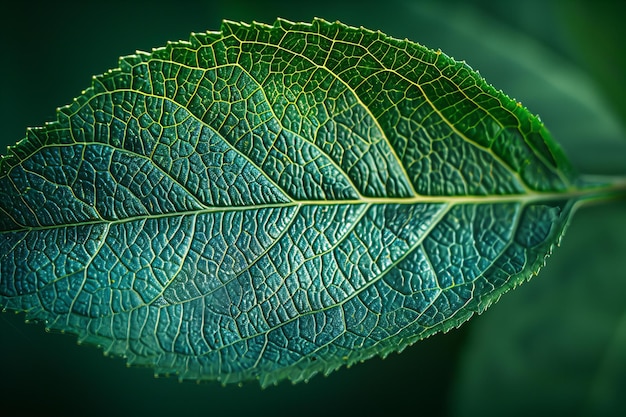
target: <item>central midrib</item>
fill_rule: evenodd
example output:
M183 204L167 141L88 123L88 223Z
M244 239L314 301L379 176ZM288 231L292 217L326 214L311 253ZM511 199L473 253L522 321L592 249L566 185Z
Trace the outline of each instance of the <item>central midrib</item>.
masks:
M193 210L165 213L136 215L121 219L96 219L73 223L66 223L55 225L48 225L28 227L23 225L19 228L0 231L0 235L8 233L25 232L56 229L60 228L104 224L122 224L137 221L170 218L185 216L194 216L212 213L285 208L299 206L315 206L358 205L394 205L417 204L446 204L451 205L474 204L500 204L511 203L528 204L546 201L555 201L597 196L611 192L615 187L609 186L595 188L583 189L572 189L559 192L536 192L524 194L473 196L423 196L401 197L365 197L357 199L343 200L307 200L270 204L243 206L215 206Z

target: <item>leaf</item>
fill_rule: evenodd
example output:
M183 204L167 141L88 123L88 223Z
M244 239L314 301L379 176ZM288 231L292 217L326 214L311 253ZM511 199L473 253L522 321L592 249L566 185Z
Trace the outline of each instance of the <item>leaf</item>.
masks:
M279 20L273 25L224 23L221 32L192 35L190 40L121 59L120 68L93 79L93 85L43 128L33 129L0 162L0 306L27 313L27 319L44 321L47 327L77 334L80 342L98 344L108 353L127 357L129 364L153 365L158 373L177 373L181 379L215 379L227 383L257 378L264 385L286 378L297 382L376 355L384 356L439 331L447 331L485 309L503 293L535 274L559 239L579 199L616 192L623 184L585 188L541 123L523 107L485 83L473 70L437 51L371 31L316 20L306 25Z

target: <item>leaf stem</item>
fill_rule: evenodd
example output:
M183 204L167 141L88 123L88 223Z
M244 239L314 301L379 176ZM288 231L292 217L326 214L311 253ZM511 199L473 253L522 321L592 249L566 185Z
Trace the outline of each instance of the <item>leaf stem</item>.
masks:
M602 201L622 198L626 198L626 177L622 176L585 175L580 177L580 188L589 191L582 198L583 202L603 200Z

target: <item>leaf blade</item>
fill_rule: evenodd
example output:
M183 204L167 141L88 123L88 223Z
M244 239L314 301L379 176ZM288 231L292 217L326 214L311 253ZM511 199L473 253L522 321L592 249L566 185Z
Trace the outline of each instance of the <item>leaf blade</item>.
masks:
M104 346L107 352L128 356L129 363L154 365L158 372L177 372L182 378L217 379L227 382L258 378L265 384L287 377L295 381L379 354L388 354L435 332L457 326L477 311L482 311L502 293L535 273L562 233L581 190L574 189L571 168L538 119L481 80L468 66L408 41L397 41L381 34L316 20L310 25L279 21L273 26L224 23L221 33L195 34L191 40L120 60L120 68L95 79L92 87L59 114L58 121L30 133L0 164L0 206L3 213L0 304L46 322L50 327L78 333L80 339ZM409 298L398 289L411 280ZM482 232L486 225L507 237Z

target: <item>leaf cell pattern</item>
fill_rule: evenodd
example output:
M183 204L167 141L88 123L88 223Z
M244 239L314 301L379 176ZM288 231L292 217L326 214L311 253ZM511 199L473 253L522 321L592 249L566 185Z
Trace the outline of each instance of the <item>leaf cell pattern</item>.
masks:
M383 356L439 331L455 327L536 272L561 235L572 210L573 171L538 119L518 104L487 84L467 65L411 42L394 39L380 33L317 20L307 25L279 20L273 25L224 23L219 33L193 34L190 40L121 59L119 68L94 78L93 85L58 114L58 120L33 130L0 160L0 306L45 322L48 327L77 334L80 340L99 345L108 353L125 356L130 363L153 365L158 373L175 373L184 379L215 379L226 383L258 378L264 386L285 378L300 381L379 354Z

